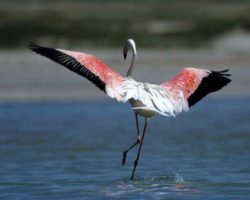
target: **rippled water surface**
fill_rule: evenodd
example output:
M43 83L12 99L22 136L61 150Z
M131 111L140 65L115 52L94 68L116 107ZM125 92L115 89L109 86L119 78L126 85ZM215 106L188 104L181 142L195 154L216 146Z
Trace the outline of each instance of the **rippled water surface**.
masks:
M131 151L128 155L126 166L121 165L123 151L136 140L136 136L134 116L128 105L112 102L78 102L14 103L0 103L0 110L0 199L7 199L103 199L250 199L250 98L228 98L209 98L198 104L187 113L183 113L175 118L168 118L160 116L150 119L147 133L145 138L140 161L135 176L135 181L129 180L137 150ZM141 125L144 119L140 119Z

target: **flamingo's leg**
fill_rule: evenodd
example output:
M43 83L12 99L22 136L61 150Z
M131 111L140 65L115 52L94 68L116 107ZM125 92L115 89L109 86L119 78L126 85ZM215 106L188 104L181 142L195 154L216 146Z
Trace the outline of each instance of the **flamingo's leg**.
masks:
M130 150L138 144L139 144L141 140L140 135L139 129L138 118L138 114L135 114L136 121L137 133L137 138L136 142L131 145L128 149L123 152L123 156L122 165L123 165L125 164L128 151Z
M141 142L139 148L136 159L134 162L134 166L133 171L131 176L131 180L133 180L135 171L140 157L140 154L142 146L145 133L146 132L147 124L148 119L146 117L145 119L145 123L143 133Z

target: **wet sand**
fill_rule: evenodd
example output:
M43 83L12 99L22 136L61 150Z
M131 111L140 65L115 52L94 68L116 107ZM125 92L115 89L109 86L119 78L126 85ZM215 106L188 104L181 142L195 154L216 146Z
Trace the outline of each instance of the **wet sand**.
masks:
M88 81L57 64L28 50L0 50L0 101L47 101L60 100L64 101L71 100L98 99L108 99L105 94ZM133 77L139 81L149 82L158 84L167 80L173 76L185 67L195 67L216 70L230 69L233 82L221 91L214 94L214 96L233 95L250 95L250 52L236 52L221 50L209 50L201 49L197 50L189 49L139 49L137 62ZM125 75L130 63L130 56L127 62L123 60L121 49L78 49L79 51L91 53L96 56L112 68L121 74Z

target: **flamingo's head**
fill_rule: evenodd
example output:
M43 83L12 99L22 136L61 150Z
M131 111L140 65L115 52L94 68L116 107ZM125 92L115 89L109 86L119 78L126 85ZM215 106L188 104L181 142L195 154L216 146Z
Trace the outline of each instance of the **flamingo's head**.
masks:
M136 50L136 45L133 39L128 39L126 42L126 43L123 50L124 59L126 59L128 51L131 49L133 53L133 54L135 57L137 53Z

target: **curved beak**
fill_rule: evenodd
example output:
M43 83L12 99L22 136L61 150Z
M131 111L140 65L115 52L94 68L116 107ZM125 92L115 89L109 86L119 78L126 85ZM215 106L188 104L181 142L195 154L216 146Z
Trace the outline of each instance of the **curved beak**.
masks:
M123 53L124 59L126 59L128 51L129 51L129 45L126 43L125 47L124 45Z
M123 53L124 59L126 59L128 51L131 50L132 50L134 58L136 55L136 47L135 43L133 39L128 39L126 42L126 43L123 49Z

